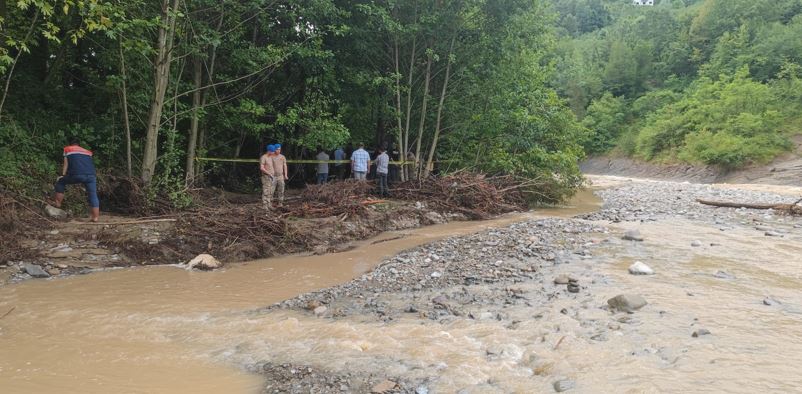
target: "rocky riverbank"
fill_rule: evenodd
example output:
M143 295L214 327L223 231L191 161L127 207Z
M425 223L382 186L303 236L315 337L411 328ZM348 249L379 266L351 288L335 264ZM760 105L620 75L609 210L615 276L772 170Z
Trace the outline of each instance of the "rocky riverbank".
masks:
M337 350L336 359L352 360L319 365L314 361L328 358L321 354L286 354L277 349L264 352L271 361L253 365L268 378L265 393L289 387L298 392L393 392L423 393L436 392L617 392L629 390L691 390L703 382L726 391L792 387L781 376L793 373L785 363L790 360L771 356L772 351L781 352L798 333L778 325L778 321L800 323L801 298L793 291L799 279L790 265L801 250L802 220L770 211L708 207L694 202L698 198L739 202L788 203L796 199L786 195L699 184L596 178L605 206L598 212L571 219L532 220L468 236L450 238L406 251L385 261L373 271L342 285L303 295L255 312L264 319L274 314L294 313L317 319L331 326L357 326L364 331L365 343L357 350L343 344L338 348L335 338L318 338ZM729 354L749 354L749 360L729 360ZM757 333L773 331L771 339ZM745 376L731 371L750 370Z

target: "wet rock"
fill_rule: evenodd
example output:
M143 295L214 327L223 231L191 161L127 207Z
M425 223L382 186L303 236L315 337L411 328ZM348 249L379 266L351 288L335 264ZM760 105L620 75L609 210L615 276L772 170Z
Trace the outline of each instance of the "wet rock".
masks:
M558 285L567 285L569 282L569 276L565 274L561 274L554 278L554 283Z
M313 312L315 315L316 316L320 316L326 313L327 309L327 307L325 306L319 306L314 309Z
M39 266L34 264L28 263L23 263L22 267L24 272L31 276L35 278L47 278L51 276Z
M733 275L727 272L719 270L713 276L720 279L734 279L737 278Z
M68 214L67 212L59 208L47 204L46 206L45 204L45 211L48 216L55 219L62 219L67 218Z
M432 299L432 303L436 305L439 305L444 307L448 307L448 302L446 297L442 295L440 295Z
M568 292L573 293L579 293L580 289L579 285L576 283L569 283L567 287Z
M694 240L691 244L692 247L700 247L702 246L702 242L699 240Z
M640 233L639 230L633 229L631 230L627 230L622 238L622 239L626 240L637 241L639 242L644 240L644 239Z
M571 390L575 387L575 382L572 380L565 379L563 380L555 381L553 384L554 390L557 392L563 392Z
M629 273L633 275L654 275L654 270L647 265L639 261L634 262L628 269Z
M692 337L697 338L701 336L707 335L711 335L711 332L708 330L703 328L699 328L701 329L698 329L692 333Z
M780 305L781 303L772 297L765 297L763 300L763 304L767 306L773 306Z
M397 384L396 382L390 380L386 380L382 382L375 385L371 388L371 393L377 393L377 394L389 392L394 389L396 388Z
M630 294L621 294L607 300L607 304L612 308L621 311L630 313L640 309L644 306L648 304L646 300L642 296L638 295Z
M186 265L188 270L189 269L212 270L217 269L223 266L221 262L212 256L208 254L201 254L190 260Z

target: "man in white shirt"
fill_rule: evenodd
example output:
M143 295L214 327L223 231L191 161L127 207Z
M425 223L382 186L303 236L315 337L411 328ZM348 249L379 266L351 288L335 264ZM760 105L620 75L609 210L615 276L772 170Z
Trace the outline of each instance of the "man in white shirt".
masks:
M352 153L351 158L351 169L354 175L354 179L361 181L365 181L370 168L371 162L369 153L364 149L364 144L360 143L358 149Z
M376 168L379 196L388 196L389 194L388 182L389 164L390 159L384 147L378 149L380 153L376 159Z

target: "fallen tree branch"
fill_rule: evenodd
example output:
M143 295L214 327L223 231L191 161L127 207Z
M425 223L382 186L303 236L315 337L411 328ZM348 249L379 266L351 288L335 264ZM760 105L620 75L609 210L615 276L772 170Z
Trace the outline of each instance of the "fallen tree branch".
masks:
M158 222L174 222L178 220L174 218L159 218L157 219L151 219L135 220L115 222L79 222L74 224L83 225L119 225L140 224Z
M798 200L792 204L780 203L769 204L733 202L713 201L709 200L697 199L696 201L701 204L718 207L737 208L743 208L765 210L770 209L787 212L796 215L802 215L802 206L796 205L802 202L802 199Z

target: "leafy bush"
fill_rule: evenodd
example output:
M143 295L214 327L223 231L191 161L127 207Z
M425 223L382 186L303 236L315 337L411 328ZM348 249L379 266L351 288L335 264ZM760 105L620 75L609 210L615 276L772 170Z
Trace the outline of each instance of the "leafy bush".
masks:
M769 86L750 79L748 68L744 67L731 77L723 76L717 81L702 77L679 102L664 106L648 118L638 135L636 153L646 160L677 153L679 158L687 161L721 165L727 167L738 167L753 161L766 161L790 146L778 131L786 116L779 109L779 102L774 90Z
M585 141L584 145L587 153L603 153L611 149L615 144L618 137L627 126L628 117L627 104L622 98L614 96L608 92L600 98L593 101L588 108L586 115L582 122L582 126L594 132L589 135L589 139Z

